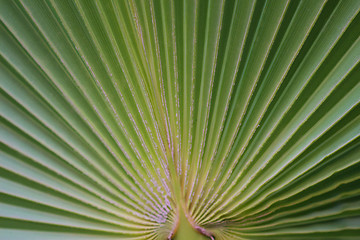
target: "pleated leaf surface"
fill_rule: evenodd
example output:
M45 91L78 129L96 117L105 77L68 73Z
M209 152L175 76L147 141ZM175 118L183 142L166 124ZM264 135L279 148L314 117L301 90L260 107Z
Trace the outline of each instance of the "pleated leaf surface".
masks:
M0 140L0 239L8 240L27 239L178 239L359 239L360 229L360 0L354 0L145 0L0 0Z

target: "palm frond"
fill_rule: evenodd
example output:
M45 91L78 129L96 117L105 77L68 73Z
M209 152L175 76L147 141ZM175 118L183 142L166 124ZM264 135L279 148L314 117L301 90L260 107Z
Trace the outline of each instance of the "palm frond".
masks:
M357 239L360 230L360 0L329 1L201 0L170 1L162 0L88 0L0 0L1 155L0 160L0 239L293 239Z

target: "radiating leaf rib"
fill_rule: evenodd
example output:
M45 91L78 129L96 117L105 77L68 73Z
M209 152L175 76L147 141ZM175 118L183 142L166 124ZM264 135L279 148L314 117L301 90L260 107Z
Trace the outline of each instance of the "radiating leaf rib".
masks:
M222 67L219 79L217 92L211 93L216 95L213 112L213 118L210 120L208 132L207 141L205 145L203 158L209 160L204 162L198 183L197 190L195 194L199 198L204 198L204 189L209 173L210 169L213 164L216 147L225 117L230 100L230 98L241 56L246 36L248 30L254 7L254 3L244 2L245 7L238 2L235 2L234 11L232 15L229 34L224 56L224 60L222 63ZM236 25L236 21L247 22L247 24L241 25L240 24ZM237 15L243 16L245 19L235 19ZM195 206L198 199L193 199ZM223 79L230 79L233 81L226 81ZM227 95L227 98L222 97ZM215 130L215 125L218 128Z
M182 39L178 40L177 46L179 47L181 41L183 44L183 52L182 59L179 55L179 68L183 65L183 71L179 70L180 98L181 141L180 145L181 149L181 153L180 157L182 165L182 187L185 191L189 169L189 159L191 154L192 142L193 117L194 99L194 83L196 64L195 58L196 54L196 39L197 25L196 21L198 14L199 1L183 1L182 15L177 18L182 20L183 25L182 32ZM180 55L182 51L178 51Z
M96 148L95 146L99 147L99 143L96 144L95 142L92 146L92 147ZM29 105L33 110L31 111L35 111L35 110L34 106L30 105ZM35 84L37 85L34 85L34 87L39 87L39 84ZM53 115L49 115L47 116L45 115L47 118L52 116ZM80 128L82 127L79 127L75 129L79 130L82 129ZM86 135L87 139L89 139L89 135ZM108 158L106 157L102 155L104 159ZM64 115L64 114L63 110L61 113ZM28 103L24 102L22 103L26 104ZM127 175L123 175L121 176L125 176ZM35 80L35 79L36 78L32 79ZM52 122L52 120L49 121ZM113 165L112 165L113 167L115 166ZM49 99L48 97L47 99ZM118 170L120 170L119 168ZM41 85L40 86L41 88ZM31 100L30 101L31 103ZM118 173L119 175L119 172Z
M212 168L215 172L211 175L210 179L217 179L220 172L222 164L223 165L226 158L224 154L226 154L226 150L222 150L224 146L230 146L229 143L225 144L224 143L224 141L231 141L232 139L231 137L227 137L227 126L225 126L224 131L219 147L218 157L217 157L213 160L215 160L213 164L216 165ZM251 49L254 49L254 51L258 51L261 53L262 49L258 47L254 47L254 43L258 42L259 40L257 39L261 39L262 43L266 42L266 40L264 36L259 36L259 34L263 32L259 30L261 26L262 27L266 23L268 23L270 19L266 19L265 15L263 17L259 19L261 20L263 25L258 25L256 33L256 38L253 42ZM283 9L279 7L280 11L278 11L279 15L276 16L279 18L274 18L274 15L270 15L269 12L270 14L273 10L266 5L264 6L265 10L264 14L269 17L276 22L276 20L281 21L281 17L285 13L280 10ZM222 185L215 182L213 188L208 188L212 190L212 195L215 196L217 195L219 188ZM277 24L274 24L275 29L268 28L271 34L271 30L274 30L273 34L277 34L276 33L277 29L280 24L277 21ZM207 201L209 202L205 205L204 210L206 209L208 205L212 201ZM275 3L273 7L278 7ZM271 44L272 39L271 38L269 44ZM284 6L283 11L287 8ZM254 67L254 63L250 65ZM252 54L257 55L257 52ZM262 53L266 55L266 52ZM247 62L252 60L246 60ZM215 162L219 160L219 163ZM246 73L246 70L244 70L243 75L245 71ZM274 37L274 35L272 36L269 37ZM217 114L216 112L213 114ZM264 46L266 46L265 43ZM256 59L255 56L254 59ZM235 106L234 104L233 107Z
M293 180L297 178L302 178L314 171L321 166L328 169L327 161L336 158L331 155L336 155L336 151L344 149L346 145L350 145L354 141L356 146L357 139L355 139L352 142L344 144L339 147L331 152L326 148L326 143L332 143L329 141L325 141L320 148L316 148L308 154L305 154L303 158L301 158L295 166L290 166L290 169L288 171L284 171L284 174L277 179L276 177L264 186L266 190L274 188L275 192L270 193L270 196L273 195L273 196L282 189L286 189L288 185L296 184L292 182L299 182L299 180ZM258 194L252 196L251 202L247 201L246 205L250 204L252 205L261 204L261 202L254 199L261 196L261 200L268 199L269 195L264 195L268 193L261 190L261 194L257 193ZM341 161L343 162L343 166L347 166L347 164L352 164L356 163L356 159L352 158L345 158ZM317 177L321 176L320 180L337 169L334 168L326 174L322 173L322 175L318 174ZM306 190L305 188L301 188L302 184L297 183L301 186L296 191ZM314 176L312 179L312 184L316 183L317 180ZM346 156L341 150L339 154L338 152L337 154ZM243 206L242 211L248 210ZM289 181L286 184L282 181ZM316 156L321 160L315 161L317 160ZM244 214L241 214L242 218L244 217ZM352 151L355 153L357 151ZM319 152L316 151L319 150Z
M308 7L303 3L297 8L296 13L292 19L288 28L284 36L291 39L296 37L296 41L288 41L282 40L281 44L282 48L278 49L275 60L272 61L272 66L274 66L274 70L269 69L268 74L271 70L274 74L278 73L278 76L281 71L286 71L286 66L291 66L281 63L277 63L274 61L288 61L292 62L295 56L291 54L287 55L287 59L279 57L281 52L280 51L285 51L285 47L288 53L291 51L295 55L305 39L318 16L324 4L323 2L317 1L311 10L312 11L308 11ZM243 117L242 113L245 109L247 105L248 99L251 95L247 95L246 92L241 95L239 91L246 91L241 88L237 88L239 89L235 94L236 103L237 101L241 105L243 110L238 109L236 113L238 115L235 118L238 123L240 123ZM245 144L238 141L243 141L247 138L240 138L241 132L238 135L231 152L228 157L229 160L233 158L238 159L240 155L244 148L241 144ZM232 172L230 169L234 168L237 161L233 161L228 165L223 166L223 172L227 175ZM306 23L302 21L302 14L308 15ZM238 180L231 179L232 184L230 185L233 186ZM213 209L217 204L214 204L209 210ZM227 191L233 187L226 187ZM275 75L273 79L277 79ZM242 175L240 173L237 178ZM275 72L279 69L280 72ZM252 161L248 161L247 165L248 164ZM301 20L301 26L299 25ZM279 67L283 65L283 68ZM246 130L243 127L242 130ZM223 193L222 196L226 196ZM211 215L214 215L214 211ZM231 198L226 201L228 202ZM240 97L242 99L237 99ZM291 46L287 46L287 44ZM221 197L218 199L222 199Z
M201 73L200 88L198 91L199 97L198 113L196 119L196 123L194 136L193 149L191 159L193 163L190 167L194 169L189 177L190 188L185 195L189 205L192 201L194 192L194 188L198 180L194 175L197 174L202 163L203 150L205 142L206 131L208 123L209 108L211 97L211 92L214 79L215 69L220 36L221 24L223 13L224 5L223 1L208 2L206 18L207 20L205 28L206 35L205 37L203 51L204 51L202 60L198 67ZM214 28L211 26L218 26ZM209 69L208 66L212 66Z

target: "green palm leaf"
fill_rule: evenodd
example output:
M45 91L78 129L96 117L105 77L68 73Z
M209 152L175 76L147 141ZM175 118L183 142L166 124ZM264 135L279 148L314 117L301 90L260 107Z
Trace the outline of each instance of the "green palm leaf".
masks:
M0 239L287 239L356 239L360 234L360 15L360 0L331 1L199 0L192 1L138 0L0 0L1 158L0 163Z

